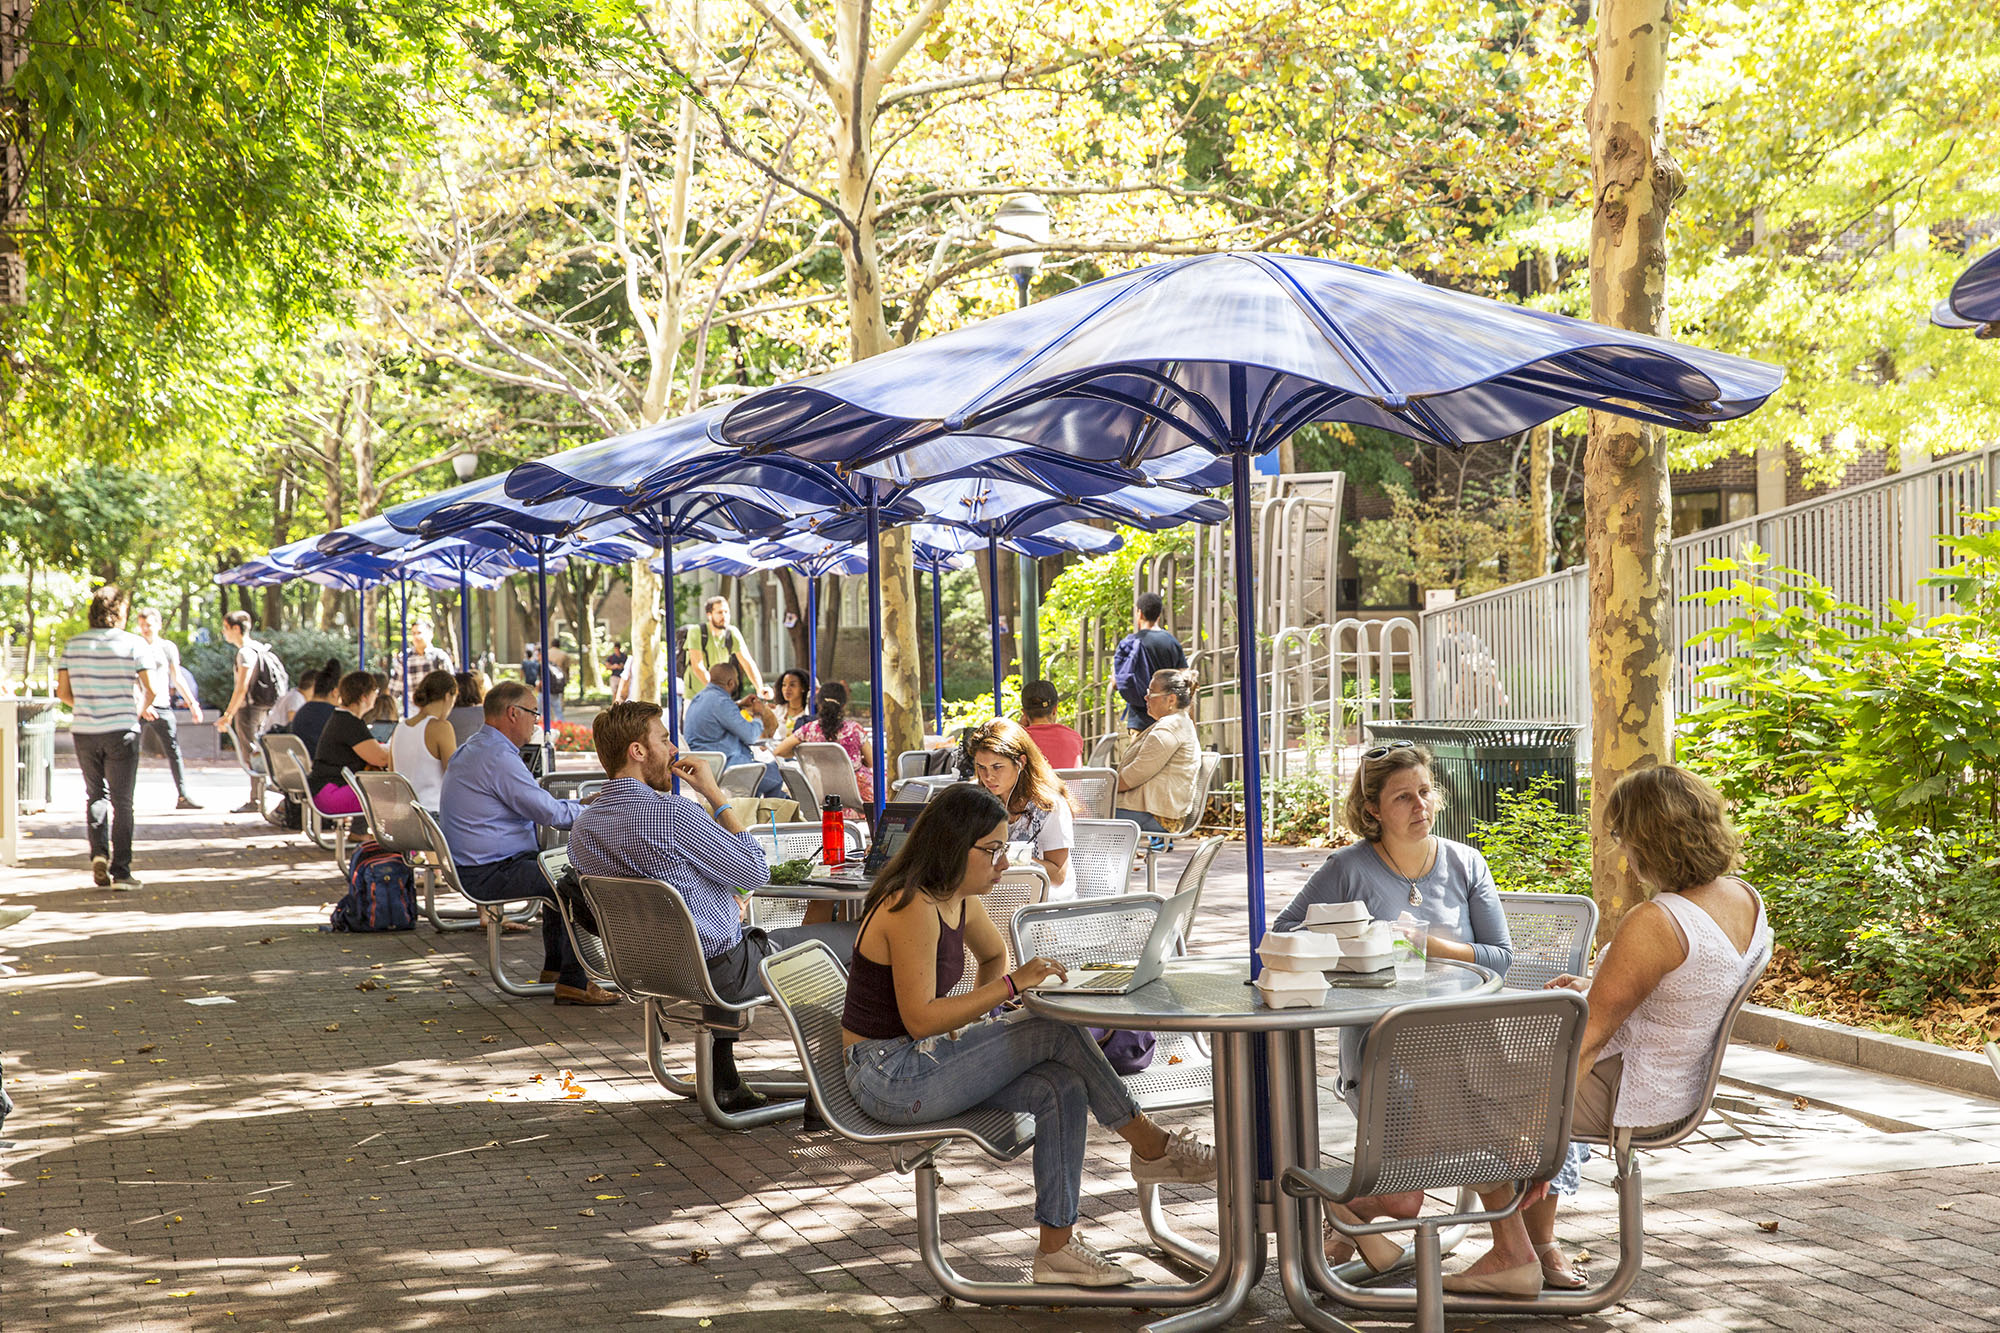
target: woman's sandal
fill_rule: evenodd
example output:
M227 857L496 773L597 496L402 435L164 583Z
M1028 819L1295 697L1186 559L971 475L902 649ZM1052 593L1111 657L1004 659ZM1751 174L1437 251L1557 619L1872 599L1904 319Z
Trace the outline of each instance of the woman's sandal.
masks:
M1545 1285L1551 1288L1565 1290L1578 1290L1587 1286L1589 1281L1572 1268L1559 1243L1552 1240L1535 1246Z

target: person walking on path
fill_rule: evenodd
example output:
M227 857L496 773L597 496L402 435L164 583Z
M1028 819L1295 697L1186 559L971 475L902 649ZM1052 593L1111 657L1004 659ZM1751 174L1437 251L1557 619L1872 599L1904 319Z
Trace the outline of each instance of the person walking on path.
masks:
M168 706L156 709L154 718L143 720L143 730L154 737L165 754L177 792L177 810L196 810L202 808L188 794L173 705L180 702L189 710L191 724L204 721L198 698L185 696L179 686L182 664L178 645L160 634L161 616L157 608L143 607L133 614L138 635L155 652L155 680L164 683Z
M154 702L162 696L157 673L158 654L140 637L125 630L129 601L122 589L107 583L92 594L88 614L89 628L67 641L58 659L57 697L72 710L71 732L86 791L88 839L95 885L123 890L137 889L141 884L132 874L133 800L140 749L140 725L156 717Z
M1157 593L1147 592L1139 595L1134 603L1135 629L1119 642L1114 651L1114 685L1125 704L1125 722L1130 731L1142 732L1152 726L1154 719L1148 709L1146 700L1155 674L1160 671L1186 669L1187 661L1183 647L1176 637L1160 627L1165 605Z
M724 663L735 662L750 695L761 695L764 687L758 668L748 651L746 639L730 622L730 605L724 597L713 596L703 604L704 620L684 631L683 644L687 696L691 699L709 685L712 669Z
M432 641L432 625L427 619L420 619L410 623L407 670L412 689L433 671L455 672L456 668L449 654ZM399 710L404 706L403 684L406 658L402 652L395 652L391 659L391 695Z
M252 619L248 612L237 610L224 615L223 631L226 641L237 650L231 699L214 723L218 732L228 731L237 747L239 759L251 775L251 798L233 813L261 813L265 777L256 771L254 744L270 711L290 686L283 667L269 645L251 637Z

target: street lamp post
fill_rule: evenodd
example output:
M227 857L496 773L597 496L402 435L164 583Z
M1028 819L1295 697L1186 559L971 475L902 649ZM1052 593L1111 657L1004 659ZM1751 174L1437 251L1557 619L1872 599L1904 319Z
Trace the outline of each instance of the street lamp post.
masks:
M1003 266L1016 283L1017 308L1029 305L1032 280L1042 261L1042 250L1050 235L1050 215L1038 197L1029 192L1008 196L996 211L991 226L993 245L1000 250ZM1036 558L1023 554L1017 555L1018 617L1017 639L1023 688L1040 677L1039 614L1039 570ZM995 712L1000 713L1001 702L996 681Z

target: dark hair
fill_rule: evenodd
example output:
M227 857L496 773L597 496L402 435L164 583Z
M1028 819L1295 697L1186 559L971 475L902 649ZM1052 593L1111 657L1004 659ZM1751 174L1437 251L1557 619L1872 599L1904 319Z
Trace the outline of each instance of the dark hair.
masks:
M830 680L821 683L818 698L817 720L820 731L825 741L831 742L835 740L846 718L846 710L850 698L848 689L842 682Z
M247 635L254 624L250 613L239 609L231 611L224 615L223 622L225 626L233 627Z
M787 668L779 677L777 702L782 705L786 702L783 687L785 681L795 679L798 683L801 702L809 705L812 701L813 693L809 675L799 668Z
M486 687L483 674L476 670L467 670L456 673L454 681L458 691L457 707L476 707L481 705L486 693Z
M904 908L920 893L940 902L956 892L964 877L966 859L973 845L1008 818L1006 809L994 795L976 783L958 783L946 788L929 799L904 842L873 882L864 901L863 917L886 901L891 912Z
M711 683L733 696L743 684L742 674L732 660L712 665L708 668Z
M1159 623L1164 613L1164 604L1162 598L1155 592L1147 592L1137 595L1134 604L1135 610L1142 619L1150 623Z
M325 699L333 695L338 688L342 676L339 659L330 657L313 677L313 685L316 697Z
M1724 800L1716 789L1689 771L1671 764L1629 772L1615 784L1604 806L1603 823L1606 834L1615 839L1639 878L1655 890L1677 892L1703 885L1731 872L1737 861L1742 842L1730 822Z
M88 611L88 623L90 628L111 628L113 622L127 603L127 594L118 585L106 583L92 593Z
M337 684L339 702L343 708L356 708L369 694L381 692L378 677L373 673L357 670L340 677Z
M593 743L601 765L607 777L614 777L625 765L630 746L648 737L652 720L663 715L663 710L658 703L634 700L617 703L596 715L592 722Z
M1022 712L1026 718L1035 718L1052 715L1058 706L1060 697L1054 683L1044 680L1037 680L1025 685L1021 695Z
M431 670L419 681L412 694L412 707L421 708L447 698L456 699L457 683L452 673L441 670Z

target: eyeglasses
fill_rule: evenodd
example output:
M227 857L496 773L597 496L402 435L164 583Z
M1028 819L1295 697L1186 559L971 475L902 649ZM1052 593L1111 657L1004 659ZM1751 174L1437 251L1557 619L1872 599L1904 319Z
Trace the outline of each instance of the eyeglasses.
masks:
M1003 841L995 844L987 844L981 843L973 845L973 850L990 853L993 864L999 865L1005 860L1007 849L1007 843Z
M539 719L541 715L538 710L521 705L512 705L513 710L528 714L532 718Z
M1416 748L1416 743L1407 739L1396 739L1363 751L1362 759L1366 762L1380 761L1395 751Z

